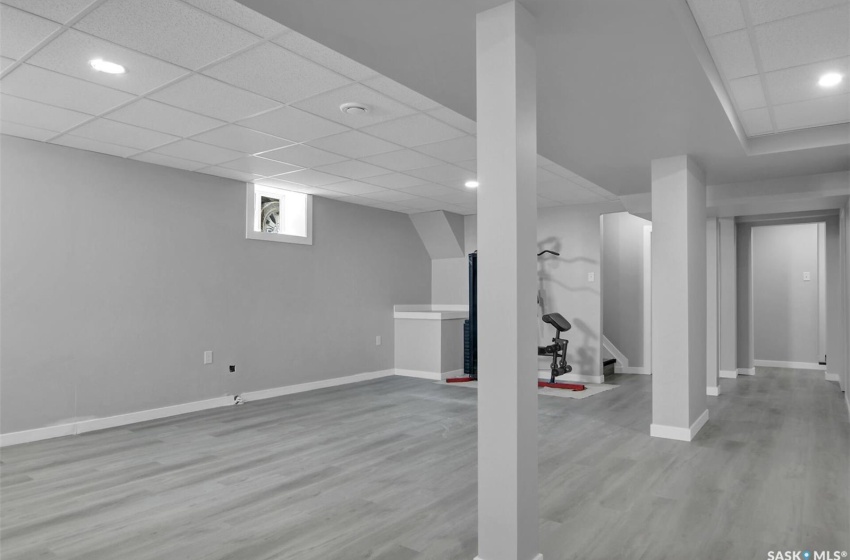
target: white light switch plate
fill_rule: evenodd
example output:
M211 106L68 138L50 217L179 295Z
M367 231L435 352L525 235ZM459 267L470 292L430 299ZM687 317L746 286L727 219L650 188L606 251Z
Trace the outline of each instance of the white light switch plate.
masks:
M379 335L377 336L376 337L376 346L380 346L382 343L382 339L380 335Z
M204 365L211 364L213 363L213 352L211 351L205 351L203 355L203 361Z
M589 272L587 276L588 282L595 282L595 272Z
M811 279L811 273L809 272L803 272L803 280L806 281L810 281Z

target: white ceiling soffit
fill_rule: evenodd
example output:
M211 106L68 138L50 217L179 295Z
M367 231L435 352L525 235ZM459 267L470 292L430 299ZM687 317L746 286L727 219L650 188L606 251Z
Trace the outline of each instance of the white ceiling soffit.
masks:
M337 52L232 0L0 0L2 109L0 127L2 133L200 173L272 185L367 206L408 213L443 210L460 214L476 213L476 192L463 184L476 176L475 122ZM541 157L538 163L540 207L603 202L617 196L553 162ZM126 74L111 75L93 71L88 62L96 57L126 66ZM370 109L366 115L343 114L338 107L345 102L360 102Z
M670 0L705 71L742 144L750 155L767 154L850 144L850 0ZM819 77L834 72L843 77L842 81L830 87L818 85Z

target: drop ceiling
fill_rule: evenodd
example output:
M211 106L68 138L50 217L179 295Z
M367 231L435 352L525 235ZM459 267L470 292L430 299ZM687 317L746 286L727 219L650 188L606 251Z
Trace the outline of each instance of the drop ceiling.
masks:
M850 126L838 124L794 129L793 117L781 122L786 131L749 138L740 125L733 102L728 101L721 76L714 82L703 61L715 65L686 0L521 0L536 20L537 66L538 150L542 155L619 196L647 193L651 187L650 160L689 153L705 168L709 184L718 185L850 170ZM475 17L478 12L501 4L504 0L433 0L403 3L404 9L388 10L386 0L319 0L284 2L277 0L238 0L239 2L403 84L465 117L475 117ZM826 45L842 41L850 22L836 18L817 40ZM817 0L746 0L751 4L793 10L821 3ZM712 4L726 4L730 0L705 0ZM782 45L770 44L779 56ZM741 97L752 107L761 103Z
M283 187L320 196L405 213L442 209L467 215L476 212L475 191L463 186L475 176L475 122L423 95L232 0L3 0L0 6L0 54L3 66L0 82L0 133L201 173ZM539 157L539 205L543 207L598 202L617 198L611 193L546 158ZM96 73L87 62L95 57L126 65L126 75ZM364 103L371 109L366 116L342 114L340 104L352 101Z
M687 0L747 136L751 137L850 122L850 0ZM820 77L828 73L838 73L846 78L833 87L821 87L818 83Z

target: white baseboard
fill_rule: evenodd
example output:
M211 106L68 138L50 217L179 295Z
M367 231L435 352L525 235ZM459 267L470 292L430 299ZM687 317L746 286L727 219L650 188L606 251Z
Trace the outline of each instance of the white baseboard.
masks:
M578 383L587 383L600 384L604 383L604 375L588 375L572 373L568 373L558 377L556 381ZM539 379L548 381L551 377L550 370L538 370L538 377Z
M720 386L716 386L714 387L707 387L706 392L707 396L719 396L721 392Z
M535 557L530 560L543 560L543 556L542 553L538 553ZM474 560L485 560L480 556L476 556Z
M754 360L754 366L763 367L788 368L793 369L821 370L825 370L826 366L817 363L795 362L768 360Z
M632 374L651 375L651 373L646 372L643 367L636 366L634 367L615 365L615 373L620 374Z
M827 381L840 382L840 378L839 374L835 373L831 373L827 371L825 371L825 380Z
M650 436L676 440L690 442L700 430L707 422L709 418L709 413L707 408L689 428L674 427L657 424L651 424L650 429Z
M722 378L734 379L738 377L739 371L737 370L720 370L719 373L719 377Z
M737 374L739 375L743 375L754 376L755 374L755 369L754 367L752 368L738 368L737 370Z
M0 434L0 447L8 446L100 430L215 408L234 405L234 397L231 395L159 408L100 418L81 420L74 422L22 431ZM394 375L395 369L372 372L367 372L344 377L243 393L242 396L245 402L269 398L384 377Z
M442 374L439 372L435 372L412 370L395 368L394 375L440 381L446 377L452 376L452 374ZM461 369L459 373L463 373Z

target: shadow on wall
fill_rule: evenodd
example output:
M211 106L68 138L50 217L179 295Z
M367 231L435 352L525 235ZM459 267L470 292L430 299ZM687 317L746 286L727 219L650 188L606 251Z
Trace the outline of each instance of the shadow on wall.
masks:
M570 340L568 360L573 366L576 373L593 374L597 368L592 350L598 343L599 337L586 322L576 316L574 310L565 308L557 302L572 299L564 295L584 292L598 295L600 290L582 283L581 276L576 277L568 272L570 266L579 263L598 265L598 261L587 257L566 258L549 254L538 257L538 311L540 317L547 313L558 312L565 316L571 323L573 327L565 337ZM561 252L562 242L558 237L549 237L538 242L538 252L545 250ZM547 344L554 334L552 328L541 321L538 324L538 339L541 344Z

